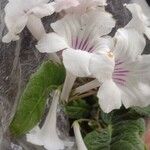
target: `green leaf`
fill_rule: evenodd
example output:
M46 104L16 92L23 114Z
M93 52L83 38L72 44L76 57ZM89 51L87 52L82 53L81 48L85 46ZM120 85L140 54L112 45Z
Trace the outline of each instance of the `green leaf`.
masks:
M112 123L113 113L113 112L108 114L108 113L101 112L101 118L105 124L109 124L108 125Z
M136 120L125 120L114 124L113 127L115 130L113 131L113 135L118 134L118 135L122 133L120 132L121 130L126 133L132 133L130 132L134 133L132 132L136 133L136 132L140 134L143 134L145 130L145 121L143 119L140 119Z
M137 136L139 135L134 134L130 135L132 134L128 135L127 133L127 135L123 137L119 140L111 145L111 150L145 150L145 147L143 143L139 137Z
M139 107L133 107L129 110L132 112L132 115L135 115L133 116L138 115L141 117L150 117L150 106L148 106L143 108Z
M130 150L144 150L145 148L144 144L141 138L141 135L144 133L145 129L145 123L143 119L140 119L136 120L128 120L122 121L113 125L113 130L112 139L111 150L120 150L121 146L123 150L127 149ZM121 144L123 145L120 145Z
M119 149L123 150L121 149L126 150L124 149L133 150L145 150L145 146L141 138L140 138L138 133L132 133L132 132L130 133L126 132L128 133L123 132L125 133L120 133L120 136L119 134L116 140L115 138L115 142L111 144L111 150L121 150ZM120 145L121 144L123 145Z
M100 118L105 124L110 125L108 124L112 124L125 120L136 120L141 118L150 117L149 114L150 116L150 106L143 108L137 107L133 107L129 109L125 109L123 106L121 109L112 111L113 112L106 114L108 113L101 112L101 114Z
M69 118L74 119L82 119L88 117L90 112L90 108L89 104L87 104L84 100L80 99L81 100L75 100L69 103L65 106L65 111L69 117Z
M41 65L41 66L37 71L37 72L32 75L21 97L20 103L19 103L17 111L12 122L10 126L10 129L11 131L14 136L18 136L22 135L26 133L34 127L40 120L44 112L44 110L46 103L46 99L50 90L51 89L62 84L64 80L65 76L65 70L63 66L58 64L54 64L53 62L49 61L45 62Z
M103 129L99 131L96 130L91 132L85 136L84 141L88 149L89 150L110 150L111 136L111 131L108 127L108 129Z
M86 145L88 149L89 150L145 150L145 147L143 142L141 138L141 134L144 132L145 128L145 124L143 119L139 119L137 120L129 120L121 121L117 123L109 125L108 127L99 131L95 131L95 130L87 134L84 139Z
M109 113L104 113L101 109L101 113L100 118L105 124L110 125L108 124L113 124L119 122L123 120L129 120L130 118L129 114L130 115L128 112L130 110L123 108L125 107L121 107L120 109L113 110L113 111Z

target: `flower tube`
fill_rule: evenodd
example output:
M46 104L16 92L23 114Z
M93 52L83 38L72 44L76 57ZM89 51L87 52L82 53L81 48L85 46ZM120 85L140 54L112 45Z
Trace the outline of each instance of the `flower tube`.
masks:
M80 127L78 122L76 120L73 124L73 127L76 141L77 147L78 150L87 150L86 146L84 142L80 131Z
M27 141L34 144L38 145L43 146L48 150L63 150L65 146L64 142L58 137L56 125L56 119L57 107L60 95L60 91L56 90L54 94L54 95L51 106L45 121L44 124L40 130L39 126L36 127L29 132L26 137L27 137Z

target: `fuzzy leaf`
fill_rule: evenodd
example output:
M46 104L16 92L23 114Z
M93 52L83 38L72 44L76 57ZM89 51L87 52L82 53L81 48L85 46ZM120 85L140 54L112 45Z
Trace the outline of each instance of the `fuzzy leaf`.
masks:
M113 127L115 130L113 131L113 135L117 134L119 135L121 130L123 130L123 132L129 133L133 132L132 133L134 132L135 134L136 132L140 134L143 134L145 130L145 123L143 119L139 119L137 120L125 120L114 124Z
M127 149L130 150L144 150L145 148L144 144L141 138L141 135L144 133L145 129L145 123L143 119L140 119L136 120L130 120L122 121L113 125L112 142L111 146L111 150L120 150L121 146L123 150ZM120 145L121 144L123 145Z
M53 62L49 61L45 62L41 65L41 66L37 71L37 72L32 75L21 97L20 102L18 106L18 108L13 120L10 126L10 129L12 133L14 136L18 136L22 135L26 133L36 125L40 120L43 114L46 102L46 99L50 90L57 86L61 85L63 83L65 76L65 70L63 66L58 64L54 64Z
M148 106L143 108L139 107L133 107L129 110L133 112L131 113L134 113L134 117L135 115L139 115L141 117L150 117L150 106Z
M89 150L110 150L111 136L111 130L109 129L103 129L99 131L95 131L97 130L91 132L85 136L84 141L88 149Z
M114 141L111 146L111 150L121 150L119 149L124 150L126 149L131 150L145 150L145 146L143 142L139 136L139 134L137 133L132 132L130 133L122 132L124 133L120 133L116 139L116 137L113 139ZM121 144L123 145L120 145Z
M123 106L121 109L112 111L113 112L106 114L108 113L101 112L101 116L100 116L102 120L104 123L110 125L108 124L112 124L126 120L136 120L141 118L148 117L149 113L149 111L148 107L145 108L133 107L129 109L125 109Z
M144 120L143 119L139 119L137 120L131 120L121 121L117 123L110 125L106 129L102 129L99 131L94 131L89 133L85 136L84 140L88 149L89 150L144 150L145 148L144 144L141 138L141 134L144 132L145 128Z
M102 112L101 113L101 118L105 124L111 124L112 122L113 112L109 113L109 114Z
M67 114L69 117L69 118L74 119L80 119L85 118L89 115L90 111L89 112L90 108L89 104L87 104L84 100L80 99L81 100L75 100L71 102L66 105L65 110Z

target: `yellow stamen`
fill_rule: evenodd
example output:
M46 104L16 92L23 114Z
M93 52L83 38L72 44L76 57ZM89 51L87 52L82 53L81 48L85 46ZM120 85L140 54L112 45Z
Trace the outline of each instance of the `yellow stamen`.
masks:
M114 56L113 52L110 51L110 53L109 51L107 55L109 56L107 57L114 58Z

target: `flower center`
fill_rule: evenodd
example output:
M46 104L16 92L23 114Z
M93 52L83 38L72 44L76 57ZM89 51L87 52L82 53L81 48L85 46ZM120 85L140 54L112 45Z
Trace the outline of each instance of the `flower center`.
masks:
M110 51L110 53L109 51L107 55L109 56L107 57L114 58L114 56L113 52Z

